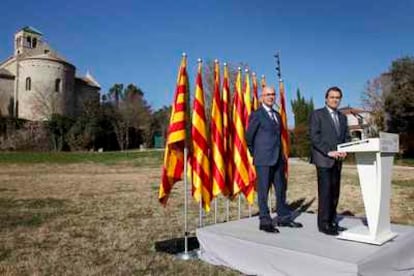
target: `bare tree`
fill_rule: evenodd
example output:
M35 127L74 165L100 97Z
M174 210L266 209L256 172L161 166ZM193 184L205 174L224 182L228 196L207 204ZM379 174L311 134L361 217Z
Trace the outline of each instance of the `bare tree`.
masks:
M70 104L70 100L71 100L68 96L67 92L63 93L63 91L57 93L52 85L52 84L41 82L32 83L31 91L26 91L30 98L29 99L32 113L35 120L49 120L53 114L68 115L71 107Z
M386 128L385 98L388 96L391 90L391 76L389 73L385 73L374 79L367 82L366 88L361 97L363 107L371 112L371 118L369 123L377 128L378 131L387 129Z
M151 107L144 98L144 94L141 89L133 84L129 84L125 89L121 90L119 89L123 88L123 84L115 84L110 90L110 95L114 95L115 101L112 117L113 118L112 123L117 139L119 145L121 150L127 149L131 143L129 142L130 135L135 133L135 137L142 136L146 143L150 136L151 122Z

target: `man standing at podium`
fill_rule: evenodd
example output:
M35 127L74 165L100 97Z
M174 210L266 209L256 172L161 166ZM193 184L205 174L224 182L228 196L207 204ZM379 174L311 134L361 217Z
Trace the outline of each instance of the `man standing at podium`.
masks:
M309 128L311 143L311 163L315 164L317 172L318 186L318 228L320 232L330 235L337 235L339 231L344 229L338 226L336 219L336 210L338 203L340 191L340 179L341 175L342 161L346 156L346 152L337 152L337 145L351 140L348 132L347 117L337 110L343 95L340 88L336 87L331 87L326 91L325 98L325 107L313 111L310 116Z

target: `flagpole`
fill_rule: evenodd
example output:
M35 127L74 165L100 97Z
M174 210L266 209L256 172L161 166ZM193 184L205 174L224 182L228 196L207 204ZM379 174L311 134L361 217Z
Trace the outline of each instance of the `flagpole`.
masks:
M200 228L203 227L203 195L202 191L203 187L200 187L200 193L199 210L199 226ZM197 63L200 67L203 59L199 58L197 59Z
M185 220L184 227L184 234L185 232L184 243L185 247L184 254L188 254L188 216L187 218L188 212L188 192L187 173L187 164L188 152L187 145L184 149L184 188L185 192L184 199L184 222Z
M229 222L229 211L230 207L229 204L230 206L229 202L230 204L230 200L227 196L226 203L226 221Z
M202 216L203 216L202 199L202 195L199 196L201 196L199 204L199 227L201 228L203 225L203 220Z
M197 253L198 252L194 251L189 252L188 249L188 238L189 234L188 229L188 187L187 170L188 150L187 139L185 140L184 153L184 252L182 253L177 254L178 259L186 260L197 259L198 257ZM183 58L187 57L185 53L182 54ZM188 102L185 103L188 104Z
M250 204L248 204L249 217L253 216L252 215L252 205Z
M218 198L217 196L214 200L214 209L215 207L214 216L214 223L217 224L217 208L218 208L217 204L218 206L217 202Z
M238 218L240 221L241 217L241 196L239 191L238 198Z

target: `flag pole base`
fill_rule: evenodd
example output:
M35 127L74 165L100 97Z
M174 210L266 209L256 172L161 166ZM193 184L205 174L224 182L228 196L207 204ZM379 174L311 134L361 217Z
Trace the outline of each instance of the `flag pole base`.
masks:
M195 250L194 250L186 252L181 252L177 254L176 255L177 259L184 260L194 260L199 259L199 250L197 249Z

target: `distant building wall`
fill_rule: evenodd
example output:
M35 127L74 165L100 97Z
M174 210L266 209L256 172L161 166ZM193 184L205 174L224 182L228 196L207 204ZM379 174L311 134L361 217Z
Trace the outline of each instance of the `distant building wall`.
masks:
M84 109L85 105L86 102L91 101L99 102L99 87L96 87L88 85L83 79L76 79L75 84L75 101L76 99L74 114L79 115L82 111Z
M53 113L57 113L69 116L73 114L73 98L74 84L75 68L69 64L53 60L36 58L29 58L19 62L19 87L18 91L19 105L19 117L31 120L45 120Z
M98 104L100 86L98 82L87 72L85 76L81 78L75 77L76 73L76 68L53 50L43 38L41 32L30 26L25 26L14 35L14 55L0 62L0 111L2 116L10 114L10 107L18 106L17 112L11 111L11 115L15 115L19 118L36 121L48 119L54 112L66 116L73 116L78 115L81 111L85 102L89 100L95 100Z
M13 109L13 100L14 82L15 82L14 78L1 77L0 75L0 115L3 116L12 116L13 114L12 107Z

